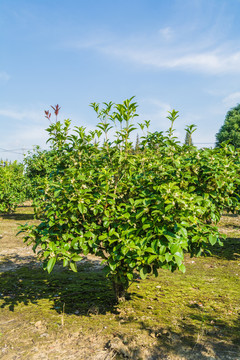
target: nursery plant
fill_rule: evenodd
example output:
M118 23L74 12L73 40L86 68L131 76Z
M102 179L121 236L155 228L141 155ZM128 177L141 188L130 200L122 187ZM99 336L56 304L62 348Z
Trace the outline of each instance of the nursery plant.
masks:
M168 114L169 129L166 133L149 131L150 121L145 121L135 126L134 120L137 115L137 104L132 97L121 104L103 103L102 109L97 103L90 104L96 113L99 121L94 131L87 132L84 127L76 127L70 132L71 120L65 120L62 124L57 118L60 106L53 107L56 117L56 121L51 122L47 130L55 164L44 178L44 183L40 187L42 197L38 204L38 209L41 214L41 222L37 225L25 225L21 229L25 234L25 240L43 259L44 268L50 273L57 261L61 261L73 271L77 271L77 263L84 255L93 254L102 258L107 276L111 279L117 300L124 299L127 290L137 275L144 279L152 272L156 277L160 268L185 272L184 253L189 251L192 256L198 256L207 251L216 243L222 244L218 230L216 226L224 209L235 210L238 206L236 191L239 181L237 176L239 169L236 150L229 145L216 149L198 149L191 145L182 145L174 135L174 124L179 115L174 109ZM131 135L137 126L145 132L135 148ZM50 111L45 114L51 120ZM195 129L189 126L189 133Z
M26 199L26 194L28 185L28 181L24 174L24 168L23 164L20 164L15 161L13 163L0 161L0 213L10 213L14 211L18 205Z

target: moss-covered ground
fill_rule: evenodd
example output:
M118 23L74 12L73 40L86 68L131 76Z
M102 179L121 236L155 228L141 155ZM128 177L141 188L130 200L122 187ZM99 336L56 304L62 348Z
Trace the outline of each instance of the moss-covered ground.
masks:
M21 236L16 237L18 223L34 222L31 206L18 207L16 214L0 217L0 358L5 360L10 359L97 359L101 360L124 359L240 359L240 217L232 215L223 215L220 225L221 231L228 235L223 247L213 247L211 256L203 256L199 258L190 258L187 254L185 260L186 270L185 274L160 270L157 278L150 276L144 281L136 279L129 289L127 301L116 305L110 282L106 279L103 268L99 267L96 259L90 258L79 264L77 274L64 269L60 265L49 275L43 271L38 261L23 243Z

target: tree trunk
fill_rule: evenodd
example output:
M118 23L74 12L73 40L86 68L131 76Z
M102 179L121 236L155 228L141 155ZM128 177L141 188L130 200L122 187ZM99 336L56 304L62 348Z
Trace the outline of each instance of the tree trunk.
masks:
M116 300L117 302L121 302L125 301L126 289L122 283L120 283L113 281L113 287L115 295Z

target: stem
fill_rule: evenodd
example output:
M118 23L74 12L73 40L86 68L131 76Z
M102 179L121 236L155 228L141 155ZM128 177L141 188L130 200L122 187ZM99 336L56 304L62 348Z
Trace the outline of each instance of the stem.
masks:
M126 290L125 286L121 283L119 283L113 280L113 288L115 295L116 300L119 304L119 302L124 302L125 300Z

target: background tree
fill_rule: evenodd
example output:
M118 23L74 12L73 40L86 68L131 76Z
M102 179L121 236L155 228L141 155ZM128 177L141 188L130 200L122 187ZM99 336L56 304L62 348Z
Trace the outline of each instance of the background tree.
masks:
M186 132L185 141L185 145L189 145L189 146L193 144L192 142L192 138L190 133L188 132Z
M196 131L197 128L196 125L192 124L193 125L190 125L185 128L186 132L185 141L185 145L192 146L193 144L192 139L192 135L194 131Z
M136 153L139 149L139 143L140 143L139 139L139 135L137 134L135 148Z
M217 134L216 135L216 147L221 147L221 144L226 141L229 141L229 144L233 145L234 147L239 148L240 146L240 104L237 105L237 106L229 110L227 114L226 115L224 123Z
M18 205L27 199L27 194L28 190L29 182L27 178L24 173L24 168L23 164L18 164L16 160L13 163L1 160L0 163L0 213L9 213L14 212L17 206Z

